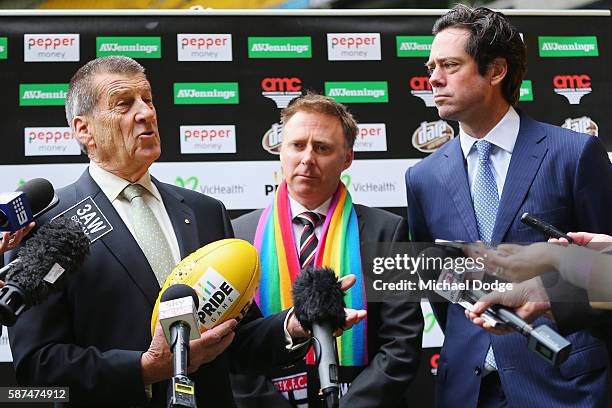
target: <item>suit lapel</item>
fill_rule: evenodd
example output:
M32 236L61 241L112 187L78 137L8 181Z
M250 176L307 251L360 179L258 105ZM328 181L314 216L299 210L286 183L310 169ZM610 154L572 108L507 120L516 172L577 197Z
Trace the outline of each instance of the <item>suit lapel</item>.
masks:
M101 212L106 216L113 228L113 231L101 238L100 241L122 265L130 278L148 300L152 306L155 304L159 291L159 285L151 268L142 251L126 226L106 196L91 177L87 169L77 183L77 192L81 199L90 195L99 208ZM95 243L92 245L97 245L100 243Z
M170 219L177 239L181 256L181 259L195 251L200 245L195 214L191 208L185 204L183 196L166 185L153 178L152 178L162 197L165 207Z
M492 238L494 244L501 242L515 220L519 209L524 201L547 151L546 144L542 142L546 136L544 130L533 120L525 115L521 114L521 121L520 128L509 166L500 203Z
M451 141L448 149L443 153L443 157L440 163L440 169L439 176L443 185L445 186L453 202L466 230L468 241L475 241L479 239L479 235L476 222L464 159L459 139L460 138L456 138ZM447 238L445 237L433 237L436 238Z

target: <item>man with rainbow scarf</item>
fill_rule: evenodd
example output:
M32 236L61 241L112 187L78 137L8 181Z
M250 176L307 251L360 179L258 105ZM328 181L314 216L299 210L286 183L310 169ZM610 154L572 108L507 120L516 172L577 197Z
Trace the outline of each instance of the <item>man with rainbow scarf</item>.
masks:
M340 406L355 408L406 407L403 397L418 368L423 323L419 304L406 302L367 302L362 270L362 245L366 242L399 242L408 240L407 224L404 218L381 210L353 204L350 193L340 179L340 174L352 164L353 146L358 130L357 123L344 106L330 98L312 93L295 100L282 111L283 137L280 156L284 180L278 188L272 203L266 209L254 211L233 221L236 237L251 241L260 253L262 271L257 301L264 317L292 307L291 286L304 267L331 267L340 278L353 273L357 281L345 298L348 308L368 310L367 318L337 338L341 381L350 388L342 387ZM232 375L234 394L238 407L269 407L282 408L315 406L317 387L305 363L290 367L280 368L266 377L240 374Z

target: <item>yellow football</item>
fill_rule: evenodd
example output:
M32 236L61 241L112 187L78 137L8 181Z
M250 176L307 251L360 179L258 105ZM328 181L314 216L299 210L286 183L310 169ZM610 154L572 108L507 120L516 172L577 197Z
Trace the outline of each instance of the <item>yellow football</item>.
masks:
M246 241L238 239L225 239L213 242L195 251L180 262L173 270L166 280L157 299L153 312L151 322L151 331L153 335L157 321L159 304L161 295L169 286L180 283L185 284L193 288L197 294L199 300L199 304L197 313L201 324L200 331L203 332L231 318L242 319L251 304L260 280L260 266L258 253L254 246Z

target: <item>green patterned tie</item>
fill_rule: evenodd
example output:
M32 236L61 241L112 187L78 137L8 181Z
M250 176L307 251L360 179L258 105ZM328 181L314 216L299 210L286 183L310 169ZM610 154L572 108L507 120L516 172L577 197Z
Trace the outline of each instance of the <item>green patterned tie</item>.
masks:
M136 240L143 252L156 276L161 287L175 265L170 247L166 238L152 210L145 202L144 197L148 192L144 187L138 184L131 184L126 186L122 193L125 198L130 202L133 226Z

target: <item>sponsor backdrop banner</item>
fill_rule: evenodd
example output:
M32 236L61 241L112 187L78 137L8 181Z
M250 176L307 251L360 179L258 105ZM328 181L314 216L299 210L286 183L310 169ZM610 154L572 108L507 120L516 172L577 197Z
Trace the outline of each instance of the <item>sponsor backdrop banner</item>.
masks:
M0 191L11 191L30 178L46 177L58 188L75 180L87 163L66 123L63 106L69 79L80 66L97 56L124 55L134 57L145 67L153 89L162 140L162 155L151 171L160 180L202 192L222 200L233 215L266 205L282 177L277 153L283 136L278 113L293 99L309 89L324 93L346 104L360 123L355 162L342 177L356 202L385 208L405 215L404 171L459 134L457 124L439 119L424 66L433 40L430 29L438 15L411 15L408 10L404 14L380 15L269 13L236 14L176 13L97 15L21 14L0 13L0 75L3 85L0 102L3 147L0 151ZM612 24L609 15L518 15L509 17L520 30L528 50L528 72L521 88L519 108L537 119L599 137L607 150L612 153L612 117L609 110L612 89L610 48ZM412 389L411 398L421 406L429 406L431 396L420 391L432 388L427 366L434 375L438 356L434 350L441 345L443 337L427 304L423 305L426 326L423 345L434 348ZM11 361L5 337L0 337L0 360Z

